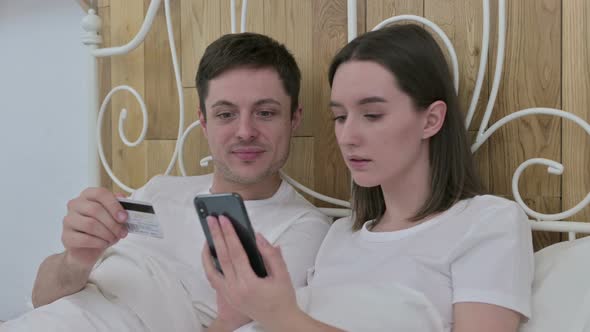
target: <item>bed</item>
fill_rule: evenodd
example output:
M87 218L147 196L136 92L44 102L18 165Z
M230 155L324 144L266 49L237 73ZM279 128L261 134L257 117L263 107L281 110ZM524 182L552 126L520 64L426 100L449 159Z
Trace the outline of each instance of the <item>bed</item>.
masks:
M534 165L543 165L551 175L562 175L565 166L557 162L542 158L533 158L522 163L514 172L512 179L512 193L515 200L529 216L532 229L536 231L565 232L568 236L568 241L552 245L535 254L536 273L533 288L533 318L522 326L521 332L537 331L590 331L590 263L590 237L577 239L577 234L590 233L590 223L568 219L590 204L590 192L575 206L569 210L553 214L540 213L526 205L519 191L519 181L525 169ZM151 0L140 30L134 38L125 45L101 49L101 20L91 8L81 24L84 30L83 41L90 49L92 84L89 112L93 115L98 111L98 120L89 122L90 147L98 146L98 156L92 148L89 154L89 164L97 166L90 171L93 184L99 184L100 163L111 179L121 188L131 193L134 189L122 182L114 173L105 156L101 135L105 112L113 95L120 91L127 91L134 95L141 107L143 122L141 133L135 141L131 141L126 137L123 127L127 111L122 111L119 120L119 136L126 146L133 147L141 144L146 135L148 123L147 109L141 95L131 86L117 86L111 90L103 101L98 100L98 80L96 58L112 56L128 53L142 43L151 27L157 12L164 7L174 70L180 102L179 129L175 150L165 173L169 175L177 162L181 175L186 175L182 148L188 135L199 126L199 120L184 126L183 93L180 78L180 72L174 42L170 10L170 0ZM550 115L570 121L582 128L590 136L590 124L580 117L558 109L538 107L519 110L489 125L502 75L506 37L506 9L505 0L498 0L498 22L496 68L487 105L471 150L475 152L501 127L519 118L538 115ZM483 82L490 39L490 0L483 0L483 19L482 49L476 83L465 123L469 127L473 121ZM453 45L440 27L423 17L411 15L393 16L376 25L374 30L399 21L416 21L426 26L440 37L446 48L451 62L455 89L459 90L459 65ZM322 208L323 212L334 217L349 215L349 202L319 193L299 183L283 171L283 178L304 193L338 207ZM347 0L348 28L348 41L356 37L357 7L356 0ZM247 0L242 1L240 31L246 31ZM236 0L231 0L231 24L232 32L238 31L236 24ZM211 157L201 159L201 165L206 166Z

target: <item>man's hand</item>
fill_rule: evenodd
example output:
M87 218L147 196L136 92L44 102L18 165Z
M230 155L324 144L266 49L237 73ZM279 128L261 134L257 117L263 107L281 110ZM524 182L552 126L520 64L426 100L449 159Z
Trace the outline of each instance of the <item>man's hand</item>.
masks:
M124 223L127 218L127 214L114 194L103 188L88 188L82 192L80 196L67 203L68 212L63 221L62 242L65 248L65 261L66 265L90 270L105 250L112 245L118 242L118 240L127 236L127 230Z
M65 249L64 253L53 255L45 259L39 268L32 294L33 306L38 307L50 303L65 296L78 292L85 287L92 269L99 258L108 247L127 235L126 224L127 214L118 201L114 194L103 188L88 188L82 192L80 196L70 201L67 206L68 211L63 221L62 240Z

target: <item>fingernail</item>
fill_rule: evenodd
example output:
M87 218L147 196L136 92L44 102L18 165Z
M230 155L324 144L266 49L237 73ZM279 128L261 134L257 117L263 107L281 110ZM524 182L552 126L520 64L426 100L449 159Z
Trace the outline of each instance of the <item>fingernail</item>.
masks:
M123 238L127 236L128 234L128 230L126 229L122 229L124 230L121 230L119 234L120 238Z
M118 221L123 222L126 220L127 216L126 212L122 211L120 211L117 213L117 217Z

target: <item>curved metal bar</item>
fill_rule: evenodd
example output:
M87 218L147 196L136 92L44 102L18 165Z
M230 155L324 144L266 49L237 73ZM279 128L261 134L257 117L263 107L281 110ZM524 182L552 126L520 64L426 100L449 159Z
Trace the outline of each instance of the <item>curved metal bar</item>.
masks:
M431 21L423 17L418 16L414 15L400 15L398 16L391 17L381 22L375 26L372 30L373 31L377 30L389 24L405 20L416 21L423 24L427 26L435 32L443 41L448 51L451 58L453 73L453 77L454 87L457 95L459 91L459 73L457 56L453 45L448 37L440 27Z
M307 194L311 196L319 199L325 202L344 207L350 208L350 203L346 201L330 197L316 192L310 189L288 176L285 172L281 170L280 173L281 177L296 188Z
M187 127L186 129L179 140L177 145L179 153L178 156L178 160L180 171L182 176L186 176L186 171L184 166L183 151L184 144L186 139L188 135L192 130L200 125L200 121L198 120L197 120ZM205 166L202 167L206 167L206 164Z
M515 200L525 211L530 216L539 220L554 221L567 218L581 211L584 207L590 204L590 191L582 201L572 208L564 212L553 214L546 214L540 213L529 208L523 201L519 191L518 184L520 176L525 169L530 166L536 164L548 166L548 173L557 175L561 175L564 169L563 165L557 162L543 158L534 158L524 162L518 167L513 176L512 183L512 188Z
M180 70L178 62L178 56L177 56L174 38L174 33L172 25L170 9L170 0L165 0L165 13L169 43L174 72L176 83L177 92L179 100L179 124L177 138L177 143L170 162L165 172L166 176L170 174L173 168L179 153L179 147L178 143L183 134L184 122L184 98Z
M481 135L476 138L476 142L471 146L471 152L477 151L486 140L497 130L506 123L524 116L537 114L558 116L574 122L580 126L590 135L590 124L579 117L573 114L556 109L550 108L530 108L521 110L506 116L499 120Z
M489 122L495 103L499 87L502 72L505 53L506 33L506 17L505 0L499 0L498 3L498 44L496 59L495 73L488 102L478 133L477 137L483 135Z
M150 4L143 22L138 32L131 41L126 44L122 46L111 47L107 48L103 48L94 50L91 54L96 57L102 57L118 55L124 54L128 53L138 47L144 40L152 25L160 5L161 0L152 0Z
M248 0L242 0L242 4L241 23L241 32L246 32L246 26L247 14Z
M357 1L355 0L348 0L347 3L347 12L348 42L352 41L353 39L357 37Z
M147 112L145 104L139 93L131 87L126 85L118 86L111 90L107 95L101 106L99 111L97 124L98 130L96 131L98 148L100 160L103 166L110 177L116 184L124 190L130 193L134 192L135 190L124 184L115 176L106 160L102 143L102 127L104 115L106 108L114 93L124 90L129 91L138 101L141 108L143 119L143 125L141 133L137 140L134 142L129 142L123 130L124 123L127 116L127 110L123 109L121 112L119 119L119 134L122 140L126 145L131 147L136 146L144 140L148 124Z
M482 16L483 20L482 45L480 55L480 60L477 78L469 108L467 113L465 125L469 128L473 118L480 95L486 68L487 64L488 52L489 47L490 19L490 15L489 0L483 0L483 12Z

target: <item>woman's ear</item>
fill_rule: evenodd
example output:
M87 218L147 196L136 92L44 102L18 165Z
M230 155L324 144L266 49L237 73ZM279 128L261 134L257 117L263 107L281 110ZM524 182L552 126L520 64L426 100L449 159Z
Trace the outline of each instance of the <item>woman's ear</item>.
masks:
M441 129L445 119L447 108L447 106L445 102L439 100L432 103L425 111L425 123L423 133L423 139L429 138L437 134Z
M204 115L203 110L199 109L198 112L198 116L202 130L203 133L206 138L208 137L207 134L207 125L206 120Z

